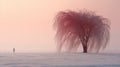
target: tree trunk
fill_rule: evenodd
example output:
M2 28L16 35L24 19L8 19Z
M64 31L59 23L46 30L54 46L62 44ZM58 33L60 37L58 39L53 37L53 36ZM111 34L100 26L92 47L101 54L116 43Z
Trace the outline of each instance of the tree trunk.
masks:
M87 53L87 46L85 45L83 45L83 53Z
M87 52L88 47L87 44L88 40L87 36L86 38L84 37L82 37L78 36L80 37L83 49L83 53L87 53L88 51ZM84 38L85 38L85 39L84 40Z

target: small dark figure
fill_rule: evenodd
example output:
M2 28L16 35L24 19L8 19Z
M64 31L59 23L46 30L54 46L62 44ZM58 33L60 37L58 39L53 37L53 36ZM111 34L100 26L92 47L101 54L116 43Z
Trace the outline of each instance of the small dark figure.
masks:
M13 53L15 53L15 48L13 48Z

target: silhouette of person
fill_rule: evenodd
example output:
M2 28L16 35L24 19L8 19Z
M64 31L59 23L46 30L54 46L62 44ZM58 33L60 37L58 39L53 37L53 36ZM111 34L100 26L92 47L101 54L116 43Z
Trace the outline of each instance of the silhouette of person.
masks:
M13 48L13 53L15 53L15 48Z

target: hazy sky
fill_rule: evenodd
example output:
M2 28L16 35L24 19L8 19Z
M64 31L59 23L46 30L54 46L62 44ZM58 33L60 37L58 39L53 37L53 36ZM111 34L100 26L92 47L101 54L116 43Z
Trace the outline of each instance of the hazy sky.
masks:
M18 53L19 52L55 52L56 50L56 45L54 39L55 32L52 25L54 21L54 16L55 16L57 12L64 10L70 9L72 10L87 9L95 11L96 13L101 15L107 18L111 21L111 37L110 42L107 48L106 47L106 51L116 51L120 52L120 30L119 32L120 26L120 7L119 9L120 4L120 0L0 0L0 52L12 52L12 48L15 47Z

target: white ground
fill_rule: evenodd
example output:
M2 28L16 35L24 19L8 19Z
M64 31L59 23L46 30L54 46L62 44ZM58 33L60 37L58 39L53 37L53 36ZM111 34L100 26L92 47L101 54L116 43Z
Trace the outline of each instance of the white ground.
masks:
M55 53L57 54L53 53L48 53L44 54L36 53L23 53L9 54L1 53L0 56L0 67L120 67L120 54L105 53L95 54L90 53L86 54L80 53L59 53L61 54Z

